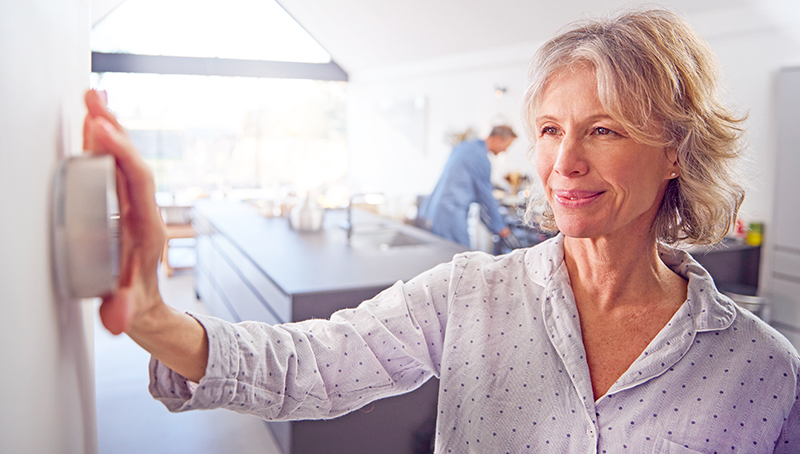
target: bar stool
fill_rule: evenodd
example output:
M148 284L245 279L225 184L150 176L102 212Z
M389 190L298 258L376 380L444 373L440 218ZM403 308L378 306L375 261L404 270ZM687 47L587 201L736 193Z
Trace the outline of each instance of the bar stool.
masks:
M176 270L190 268L192 267L172 267L169 262L169 252L171 240L178 239L187 239L195 237L195 231L191 224L191 206L160 206L159 210L164 221L165 227L166 238L162 252L161 263L168 277L172 276Z

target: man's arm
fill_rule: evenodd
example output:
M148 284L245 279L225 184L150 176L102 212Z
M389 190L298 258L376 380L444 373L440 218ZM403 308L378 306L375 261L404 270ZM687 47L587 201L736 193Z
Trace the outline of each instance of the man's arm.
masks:
M503 219L499 211L499 206L492 193L493 189L490 178L491 172L491 168L488 159L484 155L470 160L468 168L472 178L478 202L482 207L488 218L487 228L494 233L498 234L503 238L507 236L510 232Z

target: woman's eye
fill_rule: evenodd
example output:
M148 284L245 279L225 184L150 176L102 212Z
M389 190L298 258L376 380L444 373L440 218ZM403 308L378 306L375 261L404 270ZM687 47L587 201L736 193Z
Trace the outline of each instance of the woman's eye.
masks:
M612 134L615 132L605 127L596 127L595 130L594 130L597 135L607 135Z
M544 135L554 135L558 133L557 129L553 127L549 126L542 128L541 132L543 136Z

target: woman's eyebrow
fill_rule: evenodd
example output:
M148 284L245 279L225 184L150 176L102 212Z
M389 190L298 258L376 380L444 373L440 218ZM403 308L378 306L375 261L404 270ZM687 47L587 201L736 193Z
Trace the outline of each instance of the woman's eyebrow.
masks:
M585 121L591 122L601 120L609 120L614 122L619 123L619 122L609 115L604 113L600 114L596 114L586 117ZM547 121L552 121L559 122L558 118L551 115L542 115L535 118L535 124L540 124Z
M558 120L554 117L548 115L544 115L542 116L536 117L535 122L533 123L537 124L537 125L547 121L556 121Z

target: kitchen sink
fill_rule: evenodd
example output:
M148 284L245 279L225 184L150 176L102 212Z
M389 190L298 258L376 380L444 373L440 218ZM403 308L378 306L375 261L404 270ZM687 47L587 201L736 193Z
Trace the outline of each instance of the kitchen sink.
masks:
M351 247L361 249L369 249L388 250L393 248L415 246L427 244L427 241L407 234L399 230L391 229L381 229L377 230L373 230L357 231L353 233L349 241Z

